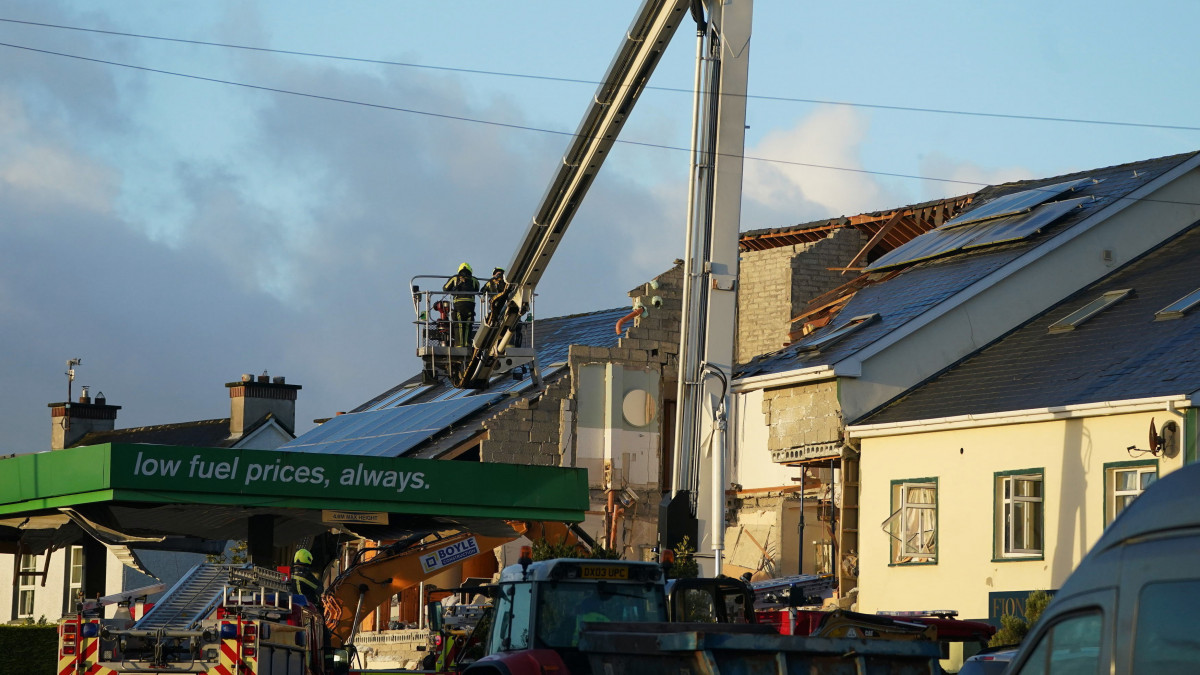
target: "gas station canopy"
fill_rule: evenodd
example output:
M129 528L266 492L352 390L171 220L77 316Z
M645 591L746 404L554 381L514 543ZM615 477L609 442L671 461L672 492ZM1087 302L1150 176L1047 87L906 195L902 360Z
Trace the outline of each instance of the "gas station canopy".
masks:
M108 444L0 458L0 552L38 552L70 545L87 533L107 545L166 550L209 551L213 543L264 535L276 546L288 546L306 537L337 529L371 539L401 539L449 529L488 533L512 533L505 521L581 522L588 507L587 475L584 469L419 459L366 457L291 452L126 444Z

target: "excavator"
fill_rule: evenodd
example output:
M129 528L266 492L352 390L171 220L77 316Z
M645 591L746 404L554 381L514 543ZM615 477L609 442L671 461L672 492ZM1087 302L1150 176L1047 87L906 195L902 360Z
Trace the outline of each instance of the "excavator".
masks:
M440 561L452 559L455 564L477 556L492 555L493 550L522 536L534 541L541 540L577 547L581 553L591 550L595 542L575 524L533 521L507 521L512 528L511 536L480 535L467 531L451 533L415 544L404 540L391 545L360 550L347 569L333 579L322 595L323 612L331 643L335 647L352 644L358 627L366 613L387 602L393 596L415 586L441 570Z

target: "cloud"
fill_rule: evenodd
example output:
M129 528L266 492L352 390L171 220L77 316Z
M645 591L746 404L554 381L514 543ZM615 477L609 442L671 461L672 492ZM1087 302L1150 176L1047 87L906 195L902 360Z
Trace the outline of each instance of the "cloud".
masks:
M1035 178L1034 172L1029 169L1021 167L985 167L970 161L953 158L939 152L931 152L922 156L920 162L920 171L922 175L948 179L944 182L923 181L924 201L973 192L987 185L995 185L1013 181Z
M23 67L0 71L0 338L7 360L0 374L0 452L42 450L49 442L49 403L65 399L65 359L83 357L78 380L120 407L120 428L228 416L227 382L265 369L299 385L298 425L351 408L418 371L407 283L416 274L450 274L463 259L482 269L509 263L565 147L564 136L537 134L330 101L219 86L22 54ZM601 172L539 288L538 315L553 316L626 305L628 289L669 268L682 249L683 187L614 172ZM483 98L452 76L235 53L188 68L239 80L351 100L517 124L530 122L509 100ZM255 31L253 16L240 23Z
M776 227L806 220L858 213L896 205L902 198L888 192L872 175L851 171L863 167L859 151L868 133L868 118L858 111L843 107L823 106L803 118L792 128L770 132L745 153L750 157L781 161L746 161L743 193L749 222L774 222L770 225L743 225L750 227ZM836 170L822 167L837 167L850 170Z

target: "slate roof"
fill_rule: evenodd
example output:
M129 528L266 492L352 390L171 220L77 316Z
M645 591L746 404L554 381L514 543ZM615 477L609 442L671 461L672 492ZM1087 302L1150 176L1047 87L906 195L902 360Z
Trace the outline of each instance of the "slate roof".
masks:
M78 447L108 443L137 443L193 447L210 447L214 448L231 447L273 419L274 415L267 413L244 431L242 436L236 438L230 437L230 418L226 418L147 426L96 432L89 432L70 447Z
M783 372L836 363L858 352L943 301L1046 241L1049 237L1078 223L1152 181L1197 154L1183 154L1048 178L1011 183L987 188L977 193L971 209L977 208L1002 195L1085 177L1100 181L1080 186L1069 197L1095 197L1041 232L1023 240L951 255L918 263L882 283L866 284L828 325L793 345L773 353L757 357L741 367L735 376L744 377ZM815 340L839 327L849 318L878 312L878 319L815 355L806 354L802 348L805 341ZM873 274L877 280L887 277L887 269Z
M1182 318L1156 321L1155 313L1200 287L1197 263L1200 259L1200 220L1187 231L1066 300L877 413L860 421L863 425L1184 394L1191 394L1200 389L1200 307L1187 313ZM1070 331L1049 333L1049 326L1109 291L1132 288L1133 293Z
M490 389L482 391L456 389L444 380L434 385L420 386L422 375L418 373L345 414L336 417L282 446L278 450L382 456L422 456L432 442L444 450L482 430L482 422L519 400L519 395L536 387L530 377L514 381L509 374L498 376ZM619 337L615 330L616 321L631 311L626 307L533 321L533 343L543 380L552 381L566 374L555 365L566 362L570 345L616 348Z
M230 418L167 424L88 433L73 445L83 446L107 443L138 443L195 447L226 447L230 440Z

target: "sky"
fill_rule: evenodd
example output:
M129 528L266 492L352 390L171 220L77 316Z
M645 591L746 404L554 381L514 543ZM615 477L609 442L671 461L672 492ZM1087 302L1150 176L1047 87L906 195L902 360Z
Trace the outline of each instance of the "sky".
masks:
M66 360L81 357L75 382L119 405L118 428L227 417L227 382L264 371L298 385L297 430L365 401L418 371L408 284L415 274L451 274L463 260L482 270L509 263L577 123L639 4L633 0L600 3L364 0L354 2L126 0L116 3L57 0L0 0L0 454L46 450L50 439L49 403L67 399ZM772 228L972 192L986 184L1048 176L1200 149L1192 42L1200 3L1076 1L987 3L761 0L756 5L751 52L742 230ZM695 31L684 25L669 49L616 146L542 280L535 313L547 317L626 306L629 290L668 269L683 252Z

